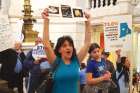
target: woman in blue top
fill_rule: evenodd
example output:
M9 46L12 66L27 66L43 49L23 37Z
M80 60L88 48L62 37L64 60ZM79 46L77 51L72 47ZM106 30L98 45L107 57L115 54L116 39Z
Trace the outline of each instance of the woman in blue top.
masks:
M53 93L78 93L78 89L79 71L79 63L77 62L82 62L88 50L88 48L90 44L91 36L91 32L90 17L88 13L85 14L87 21L85 21L86 28L85 35L85 39L84 46L83 46L77 56L76 53L73 41L70 36L63 36L58 39L55 50L54 52L53 49L52 50L49 40L49 30L48 32L49 27L48 10L49 9L45 9L42 13L42 16L44 20L44 32L43 34L44 44L47 56L50 63L55 63L59 62L59 64L56 70L55 69L54 80Z
M106 67L105 60L101 58L101 51L99 45L96 43L92 43L90 46L88 51L90 58L89 58L86 70L87 76L86 74L87 78L87 84L91 86L95 86L96 88L95 92L93 93L106 93L108 88L108 83L109 85L108 81L110 80L111 76L110 72L108 71ZM98 83L98 87L97 85ZM104 85L105 83L105 87ZM107 89L104 89L105 88Z

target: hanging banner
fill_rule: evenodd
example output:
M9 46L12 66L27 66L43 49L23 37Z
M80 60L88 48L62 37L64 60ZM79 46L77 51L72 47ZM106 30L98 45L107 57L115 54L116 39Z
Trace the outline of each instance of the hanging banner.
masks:
M132 38L131 40L132 26L132 15L121 15L119 16L109 16L104 18L104 34L105 50L108 51L114 51L118 49L120 49L124 51L128 51L131 50L131 42Z
M2 15L1 13L0 18L0 51L2 51L8 48L9 48L13 47L13 43L12 45L13 40L12 36L12 32L10 28L9 20L8 19L8 15Z

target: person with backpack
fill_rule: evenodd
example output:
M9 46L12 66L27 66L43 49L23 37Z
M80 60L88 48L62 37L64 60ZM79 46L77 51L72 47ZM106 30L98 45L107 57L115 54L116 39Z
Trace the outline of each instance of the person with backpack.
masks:
M110 52L106 52L105 49L102 53L102 58L104 58L104 60L105 60L108 71L112 74L115 72L115 67L114 69L113 61L112 63L109 59Z
M113 64L108 58L110 54L110 52L106 52L104 49L102 53L102 58L104 58L104 60L105 60L108 71L111 73L111 80L113 77L114 72L115 74L115 69ZM111 86L109 88L109 93L112 93L112 91L114 88L115 87ZM115 83L113 80L111 81L114 83ZM115 85L116 87L116 84Z
M129 79L130 75L129 77L130 71L129 73L130 64L130 60L129 62L128 57L124 56L121 57L120 52L121 54L121 50L120 49L116 51L117 58L116 67L117 65L116 74L115 72L116 76L115 74L117 82L119 86L120 92L118 93L129 93Z

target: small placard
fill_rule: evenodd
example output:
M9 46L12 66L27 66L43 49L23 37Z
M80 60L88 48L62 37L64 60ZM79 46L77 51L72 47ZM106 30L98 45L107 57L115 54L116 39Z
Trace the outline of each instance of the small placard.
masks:
M34 47L33 48L32 55L35 60L43 58L46 58L46 55L43 44L39 44Z

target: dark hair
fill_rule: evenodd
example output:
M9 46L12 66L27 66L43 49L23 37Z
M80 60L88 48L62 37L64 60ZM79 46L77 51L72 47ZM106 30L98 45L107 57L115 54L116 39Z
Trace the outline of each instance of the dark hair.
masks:
M94 49L99 48L101 47L96 43L92 43L89 48L88 53L91 53Z
M59 52L60 47L64 44L65 41L67 41L72 45L73 49L72 59L75 55L76 57L76 52L72 38L69 36L64 36L60 37L57 41L57 43L55 47L54 51L56 55L57 56L61 57L61 54Z
M106 52L105 49L102 51L102 55L106 55L108 57L110 54L110 52Z
M125 56L121 57L120 62L120 63L117 64L117 69L119 73L122 69L123 67L124 69L124 65L126 58Z
M121 62L117 64L117 71L120 72L121 72L122 68L123 70L123 72L122 72L124 75L124 79L125 83L128 83L129 81L129 69L127 69L124 65L127 57L124 56L120 58L122 59L120 60Z
M124 66L126 59L126 57L124 56L122 57L121 58L121 62Z
M100 47L97 43L92 43L89 48L88 53L90 54L93 50L97 48L101 48ZM88 59L87 60L88 63L90 61L92 57L89 55Z
M84 69L86 67L85 63L81 63L81 69Z

